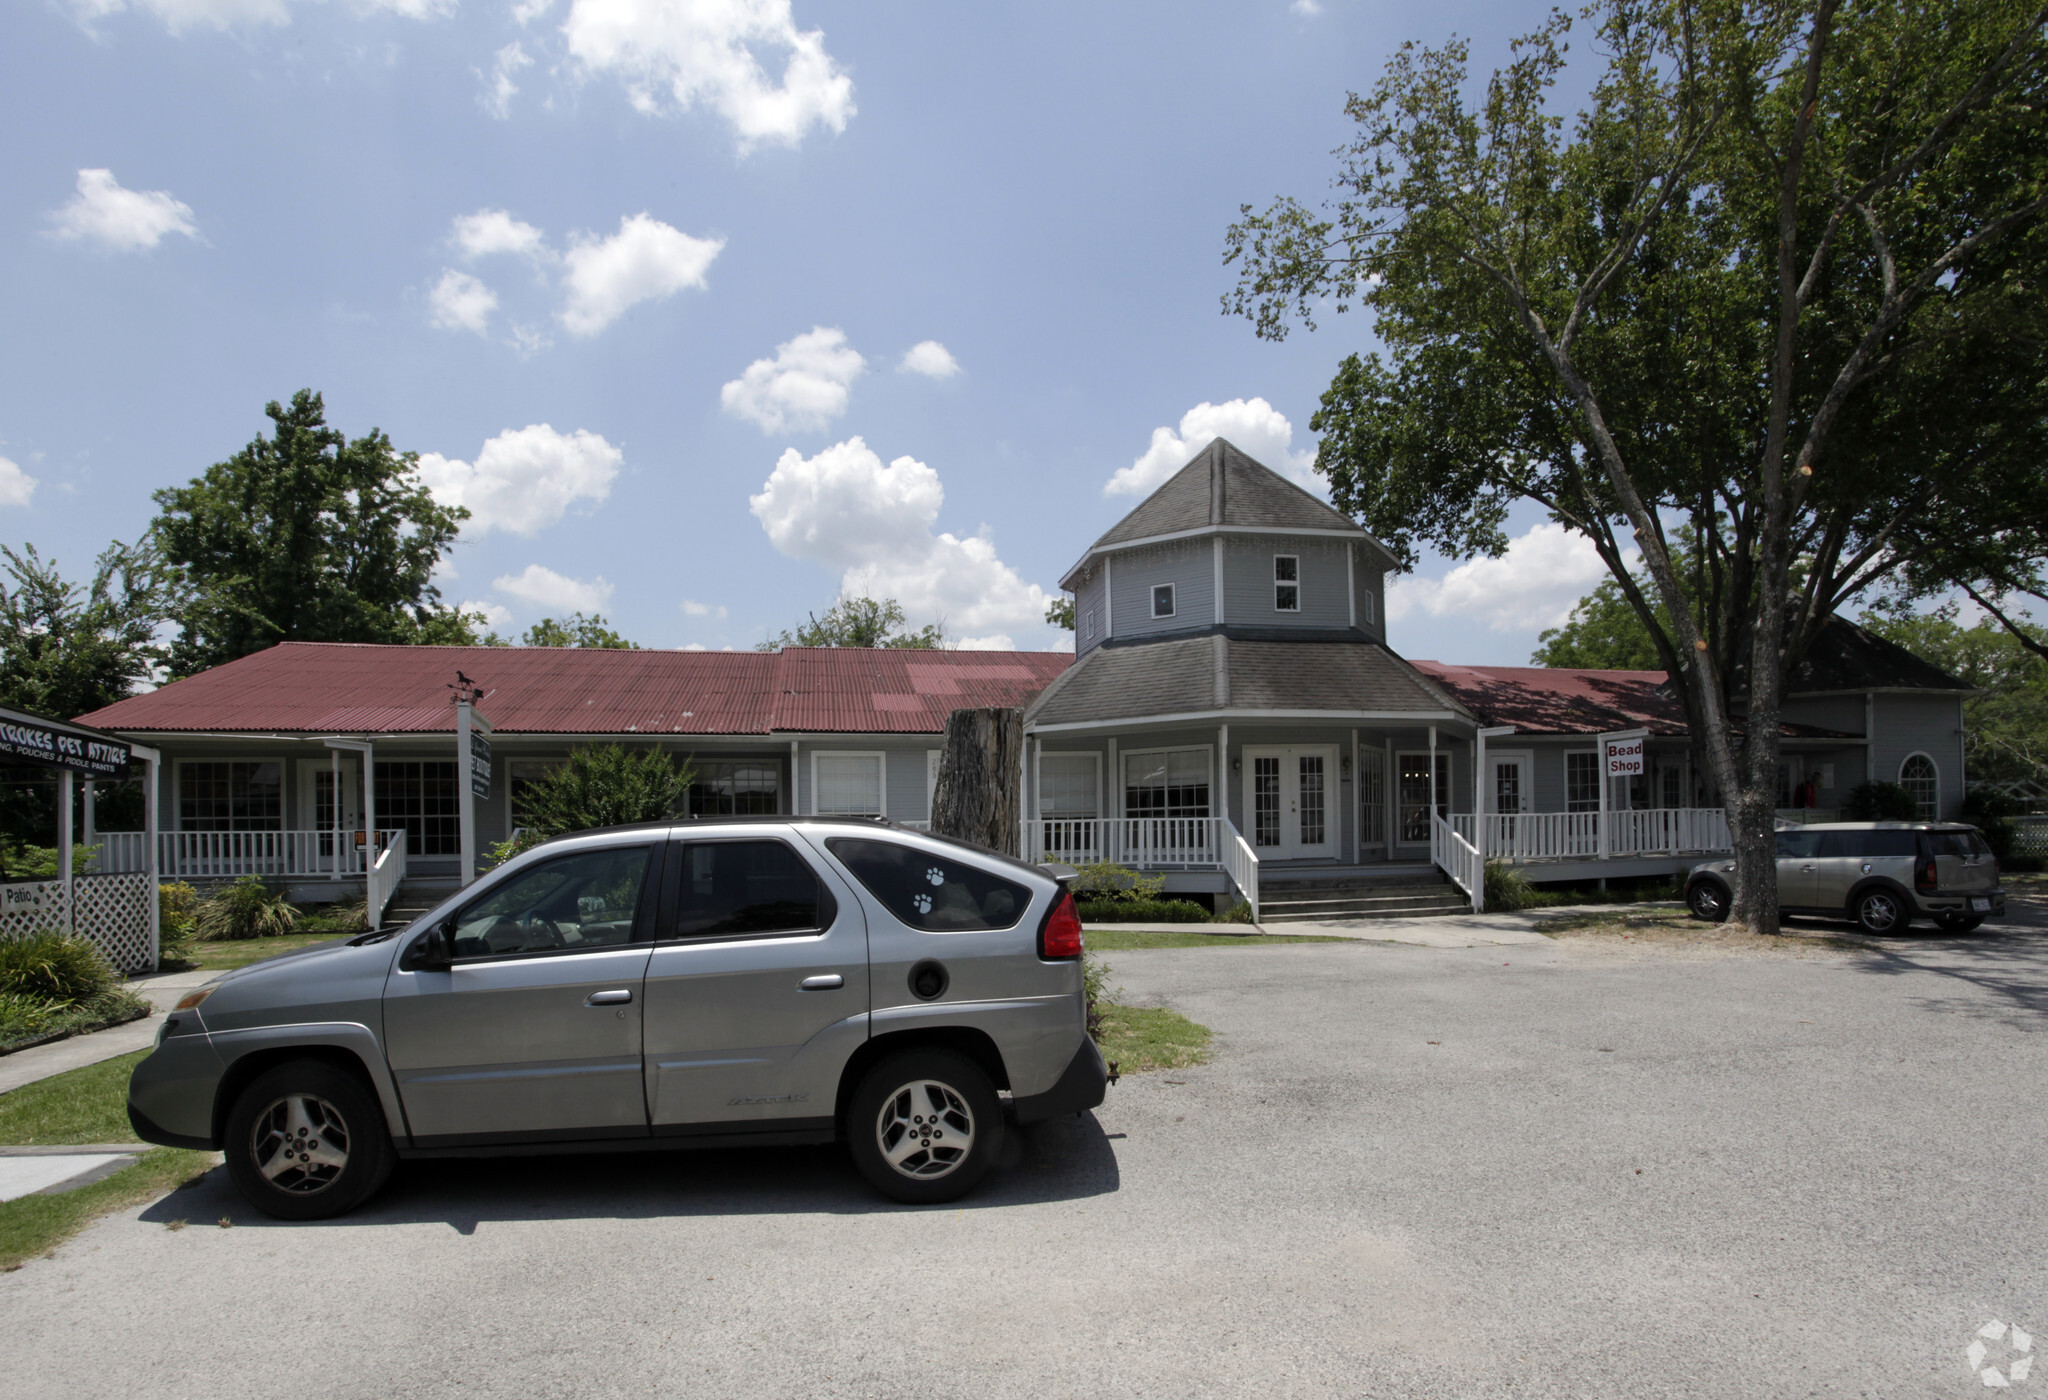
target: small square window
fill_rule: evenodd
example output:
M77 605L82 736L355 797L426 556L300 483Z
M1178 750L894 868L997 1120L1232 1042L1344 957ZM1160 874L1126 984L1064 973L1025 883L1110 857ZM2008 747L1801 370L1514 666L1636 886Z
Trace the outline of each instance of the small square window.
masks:
M1152 617L1157 618L1173 617L1175 613L1174 585L1170 584L1155 585L1152 591Z

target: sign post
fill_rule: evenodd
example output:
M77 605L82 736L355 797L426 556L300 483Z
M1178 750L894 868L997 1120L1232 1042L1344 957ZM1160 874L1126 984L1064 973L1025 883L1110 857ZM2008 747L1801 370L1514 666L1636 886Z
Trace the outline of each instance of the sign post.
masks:
M1611 785L1615 778L1640 776L1644 773L1647 730L1642 728L1600 735L1600 777L1599 838L1598 859L1609 859L1612 847L1609 818Z
M457 705L458 794L459 836L461 852L461 883L466 885L474 881L476 874L476 836L475 803L478 798L488 799L491 792L491 746L487 735L493 730L490 722L474 709L469 698L458 698Z

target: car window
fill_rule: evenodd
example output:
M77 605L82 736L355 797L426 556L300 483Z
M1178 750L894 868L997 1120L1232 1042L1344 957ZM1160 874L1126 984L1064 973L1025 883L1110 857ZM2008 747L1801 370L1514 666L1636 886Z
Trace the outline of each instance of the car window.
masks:
M896 918L910 927L937 932L1009 929L1021 919L1031 898L1028 888L944 855L891 842L849 838L828 839L827 847Z
M1917 833L1910 830L1884 829L1840 833L1849 839L1850 845L1844 854L1868 859L1913 858L1917 853Z
M1931 831L1920 833L1920 840L1925 843L1925 853L1929 856L1979 857L1991 854L1990 849L1978 831Z
M833 914L830 897L809 865L784 842L772 840L690 843L683 847L680 859L681 876L675 923L668 937L702 938L816 930L829 926Z
M459 959L615 946L630 943L649 860L649 847L635 846L586 851L544 862L511 877L457 915L453 953Z
M1776 854L1779 859L1811 859L1818 855L1822 833L1815 831L1800 829L1796 830L1781 830L1776 833Z

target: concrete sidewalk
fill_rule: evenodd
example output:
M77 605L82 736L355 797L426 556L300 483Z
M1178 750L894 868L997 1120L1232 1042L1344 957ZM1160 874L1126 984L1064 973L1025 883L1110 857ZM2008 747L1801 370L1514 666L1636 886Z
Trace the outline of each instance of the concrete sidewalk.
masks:
M152 1004L154 1013L145 1019L0 1056L0 1094L40 1080L152 1046L166 1013L183 995L224 975L216 970L201 970L143 975L129 980L125 985Z

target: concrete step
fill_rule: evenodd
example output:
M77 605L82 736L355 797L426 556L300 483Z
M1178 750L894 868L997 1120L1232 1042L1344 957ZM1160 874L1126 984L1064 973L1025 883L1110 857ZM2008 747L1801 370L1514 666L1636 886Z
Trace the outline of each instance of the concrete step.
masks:
M1388 894L1354 895L1329 894L1316 898L1269 898L1261 891L1261 911L1294 912L1312 914L1326 910L1354 911L1384 908L1437 907L1454 908L1469 902L1464 894L1453 887L1448 889L1407 892Z
M1307 911L1269 910L1262 901L1260 911L1261 925L1322 921L1337 921L1350 922L1408 918L1448 917L1470 912L1470 903L1461 897L1455 904L1426 904L1385 906L1362 910L1322 911Z

